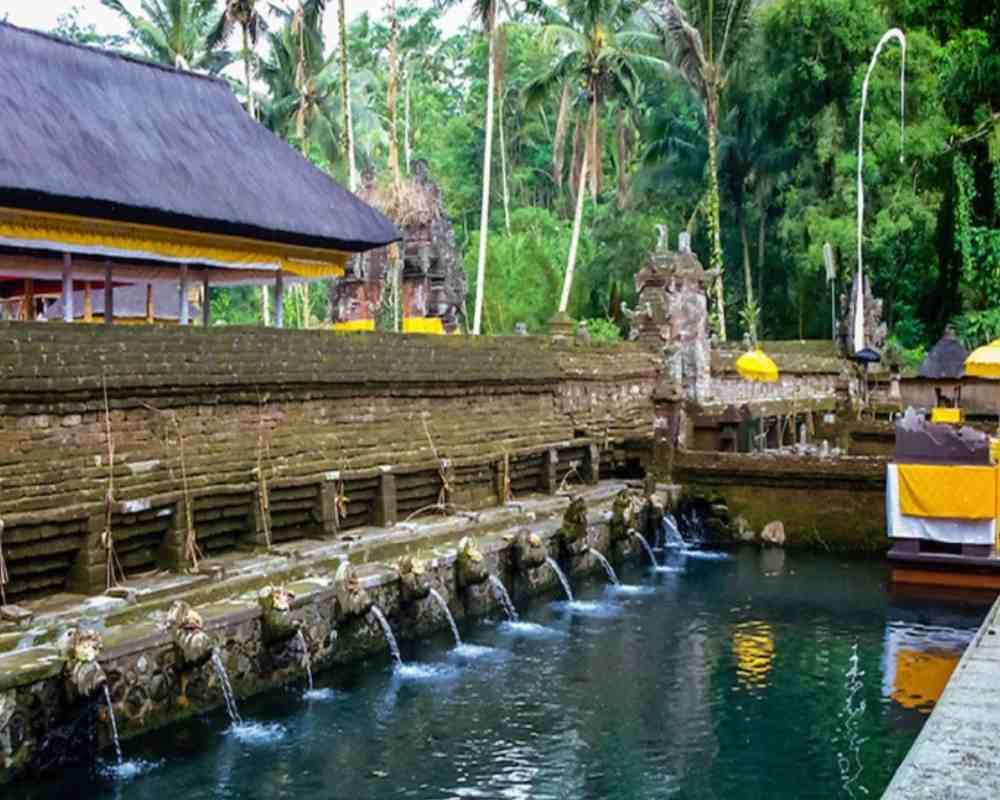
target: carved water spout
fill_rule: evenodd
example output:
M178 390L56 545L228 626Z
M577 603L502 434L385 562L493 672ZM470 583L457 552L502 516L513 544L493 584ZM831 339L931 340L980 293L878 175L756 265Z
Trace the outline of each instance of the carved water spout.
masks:
M538 535L527 530L521 530L513 541L513 553L516 569L524 571L542 566L545 562L548 552L544 542Z
M474 540L470 537L465 537L459 541L456 562L456 572L458 587L462 589L481 584L488 579L489 573L483 554L478 548Z
M357 618L366 615L371 608L373 603L366 589L364 589L354 567L348 562L344 562L338 567L334 580L334 588L337 601L339 619Z
M62 641L62 654L65 660L65 674L72 693L81 698L91 697L108 681L98 659L102 646L102 636L97 631L87 631L76 628L67 632Z
M187 667L199 667L211 657L214 644L211 638L204 629L204 622L200 614L184 601L176 601L167 614L167 627L170 632L175 646L182 656L182 666Z
M582 497L574 497L565 511L561 527L557 533L561 555L567 558L581 555L586 552L589 546L587 538L588 534L587 506Z
M261 589L258 595L258 600L262 613L262 630L263 638L266 643L282 642L295 636L301 627L301 621L293 619L291 612L295 595L285 587L269 585Z
M409 605L425 598L430 594L431 586L424 562L409 555L404 555L397 561L396 566L400 582L400 597L403 605Z
M610 533L611 543L614 544L630 541L631 531L642 527L641 516L646 504L642 496L635 491L626 488L621 490L615 497L612 506L612 516L610 524Z

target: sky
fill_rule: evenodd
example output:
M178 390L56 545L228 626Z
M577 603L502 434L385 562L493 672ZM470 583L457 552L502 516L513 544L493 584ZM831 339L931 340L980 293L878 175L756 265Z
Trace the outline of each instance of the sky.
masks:
M101 5L100 0L0 0L0 19L6 17L9 22L18 26L40 30L49 30L55 27L58 17L74 7L81 9L79 16L81 24L93 23L101 33L114 34L123 34L127 32L127 26L117 14ZM367 10L375 19L382 16L385 0L346 0L347 20L351 20ZM469 16L470 0L464 0L461 4L449 11L444 18L442 26L447 33L453 33ZM331 3L325 20L326 38L329 43L337 41L335 4ZM131 10L138 11L141 0L124 0L124 4Z

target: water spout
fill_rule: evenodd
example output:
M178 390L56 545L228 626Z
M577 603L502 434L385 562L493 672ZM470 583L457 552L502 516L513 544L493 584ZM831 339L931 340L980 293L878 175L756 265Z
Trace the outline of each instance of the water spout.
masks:
M371 612L377 620L381 628L387 643L396 668L402 667L403 663L401 655L397 641L387 620L381 609L376 605L372 605Z
M676 520L672 513L667 512L662 518L661 523L661 529L664 535L664 546L667 548L684 548L685 544L684 540L680 533Z
M645 551L649 557L651 564L654 568L658 566L654 552L645 538L637 530L631 529L631 534L640 541Z
M231 721L235 725L242 725L242 720L239 714L234 692L229 679L227 672L217 649L213 649L211 657L211 662L216 673L219 679L227 711Z
M307 642L301 628L296 632L296 641L302 652L302 663L306 671L308 683L308 692L314 691L314 682L311 667L311 657Z
M432 588L430 591L430 595L443 610L451 628L452 633L454 637L456 647L462 647L462 642L461 637L456 623L445 600L437 590Z
M546 559L546 564L553 569L559 580L566 595L568 601L572 603L575 599L569 583L568 579L554 559L549 555Z
M621 583L615 571L609 561L597 549L590 547L589 551L602 565L611 583L615 586L620 586Z
M103 686L103 691L108 711L109 722L111 727L112 737L118 765L121 766L123 762L123 754L120 742L115 713L109 689L106 682Z
M506 588L500 579L495 575L491 574L488 579L495 591L496 595L510 622L517 622L519 617L515 607Z
M859 352L865 348L863 301L864 294L863 279L863 221L864 211L863 164L864 123L869 81L883 47L892 40L897 40L902 48L900 79L900 162L903 163L905 107L905 81L906 39L904 34L899 28L892 28L883 35L874 51L863 82L862 89L861 107L859 117L857 187L857 234L858 294L855 305L855 312L851 342L853 352Z

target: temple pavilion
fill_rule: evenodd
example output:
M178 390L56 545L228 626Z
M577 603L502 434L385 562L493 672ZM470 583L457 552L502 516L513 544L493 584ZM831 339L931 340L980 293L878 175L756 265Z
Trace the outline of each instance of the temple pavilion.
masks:
M101 318L110 324L115 318L115 287L141 285L144 297L163 296L167 284L177 304L176 320L183 326L191 322L191 287L200 287L206 323L211 287L273 283L276 296L274 323L281 326L282 289L287 281L341 276L349 256L397 242L400 233L386 217L339 185L246 113L225 81L70 42L0 22L0 298L15 302L21 319L36 319L45 299L57 298L65 322L80 318L79 300L101 292Z

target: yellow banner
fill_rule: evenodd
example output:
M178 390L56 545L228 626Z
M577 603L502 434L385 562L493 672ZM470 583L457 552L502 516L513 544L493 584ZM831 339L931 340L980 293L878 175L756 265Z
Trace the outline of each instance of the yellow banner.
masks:
M899 464L898 468L900 499L900 511L905 515L921 517L958 519L993 519L997 517L997 489L998 471L996 467L988 466L929 465Z

